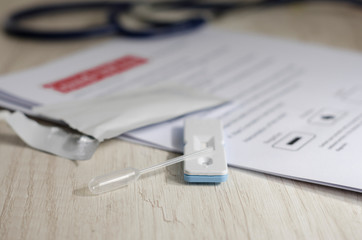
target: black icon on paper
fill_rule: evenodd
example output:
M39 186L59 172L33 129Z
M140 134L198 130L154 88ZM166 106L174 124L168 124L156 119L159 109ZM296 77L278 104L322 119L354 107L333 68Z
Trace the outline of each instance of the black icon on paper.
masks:
M275 148L292 151L297 151L307 145L311 140L315 138L315 135L313 134L302 132L291 132L284 137L279 141L272 146Z
M312 116L308 121L311 124L329 126L327 125L332 125L337 122L346 115L346 112L340 110L332 109L327 109L327 108L321 110Z

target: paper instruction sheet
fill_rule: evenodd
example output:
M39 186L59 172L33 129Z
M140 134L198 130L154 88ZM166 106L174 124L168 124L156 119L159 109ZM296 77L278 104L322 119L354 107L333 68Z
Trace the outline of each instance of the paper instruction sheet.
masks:
M207 28L198 32L173 38L145 41L132 41L116 40L38 68L2 77L0 81L0 100L3 105L31 112L31 107L81 98L89 98L106 94L118 90L126 91L133 88L148 86L164 81L178 83L222 97L233 98L233 102L221 108L199 114L199 117L216 117L223 120L227 143L228 164L234 166L356 191L362 191L362 179L359 174L362 167L360 143L362 139L362 83L360 79L362 75L362 55L352 52L264 37L258 35L233 33L212 28ZM181 152L183 143L181 119L126 133L125 137ZM98 77L94 77L93 71L101 71ZM20 90L18 84L25 84ZM114 66L109 70L107 66Z

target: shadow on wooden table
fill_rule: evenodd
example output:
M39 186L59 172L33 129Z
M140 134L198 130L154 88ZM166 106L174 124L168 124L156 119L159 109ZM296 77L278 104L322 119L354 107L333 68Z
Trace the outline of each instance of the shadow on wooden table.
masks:
M73 195L83 197L96 197L100 195L93 194L89 189L88 186L84 185L85 186L82 186L78 188L73 190Z
M20 147L27 147L27 146L20 138L13 134L8 134L0 133L0 144L5 144Z

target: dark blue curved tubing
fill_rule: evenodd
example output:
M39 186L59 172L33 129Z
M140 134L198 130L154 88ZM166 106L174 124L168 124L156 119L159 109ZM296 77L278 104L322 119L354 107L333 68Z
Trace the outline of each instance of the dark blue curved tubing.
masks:
M206 21L201 18L193 18L174 23L149 23L150 28L141 30L134 30L128 29L121 24L118 20L119 15L130 10L134 4L130 2L126 3L104 2L88 2L84 3L54 4L51 5L38 6L27 9L16 13L9 17L5 23L4 29L8 34L21 37L42 39L49 40L57 40L76 39L116 34L123 35L129 37L142 38L173 34L181 32L189 31L203 25ZM103 9L110 12L107 22L103 25L90 28L75 30L54 31L48 30L38 30L29 28L22 26L19 22L30 18L57 12L64 12L86 10L91 9Z
M97 2L88 2L84 3L50 4L52 5L38 6L21 11L15 13L8 18L5 23L4 30L9 34L21 37L34 38L50 40L58 40L84 38L114 34L117 30L119 28L112 23L108 22L101 26L77 30L52 31L50 30L36 30L19 25L19 21L42 15L59 12L65 12L94 9L103 9L107 11L127 11L131 8L131 3L119 3Z
M59 40L84 38L114 34L123 35L129 37L142 38L153 37L163 35L168 35L193 30L205 24L206 20L202 18L193 18L174 23L162 22L164 23L149 22L150 28L141 30L134 30L126 28L122 23L118 21L118 16L123 13L129 11L136 3L131 2L93 2L77 3L55 4L30 8L16 13L9 17L5 23L4 30L9 34L21 37L36 38L50 40ZM62 31L38 30L24 27L19 24L19 20L25 20L32 17L57 12L62 12L91 9L98 9L100 8L110 12L108 20L104 25L86 29ZM199 3L193 0L183 0L185 1L166 2L160 3L160 6L168 6L172 9L183 9L187 8L198 9L221 10L229 10L235 8L243 8L257 6L263 6L267 7L306 1L311 0L264 0L253 3L219 3L215 4ZM361 6L362 1L358 0L329 0L330 1L345 2ZM321 1L328 1L328 0L318 0Z
M128 37L139 38L147 38L159 36L170 35L186 32L196 29L204 25L207 21L203 18L193 18L177 22L172 23L160 22L147 22L150 26L148 29L138 30L127 29L127 28L123 26L121 22L118 22L118 12L114 12L110 14L110 21L112 25L117 26L117 33Z

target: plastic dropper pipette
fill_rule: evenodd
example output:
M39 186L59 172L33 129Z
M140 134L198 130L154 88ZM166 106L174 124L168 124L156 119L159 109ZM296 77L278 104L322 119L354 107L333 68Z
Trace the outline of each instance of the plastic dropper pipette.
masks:
M181 162L185 160L189 160L193 158L201 156L212 151L212 148L205 148L205 149L186 155L180 156L152 166L150 167L139 170L131 167L120 170L115 171L104 175L95 177L96 178L91 179L88 185L90 191L94 194L99 194L109 192L125 186L132 182L136 181L141 175L147 173L158 170L158 169L172 165Z

